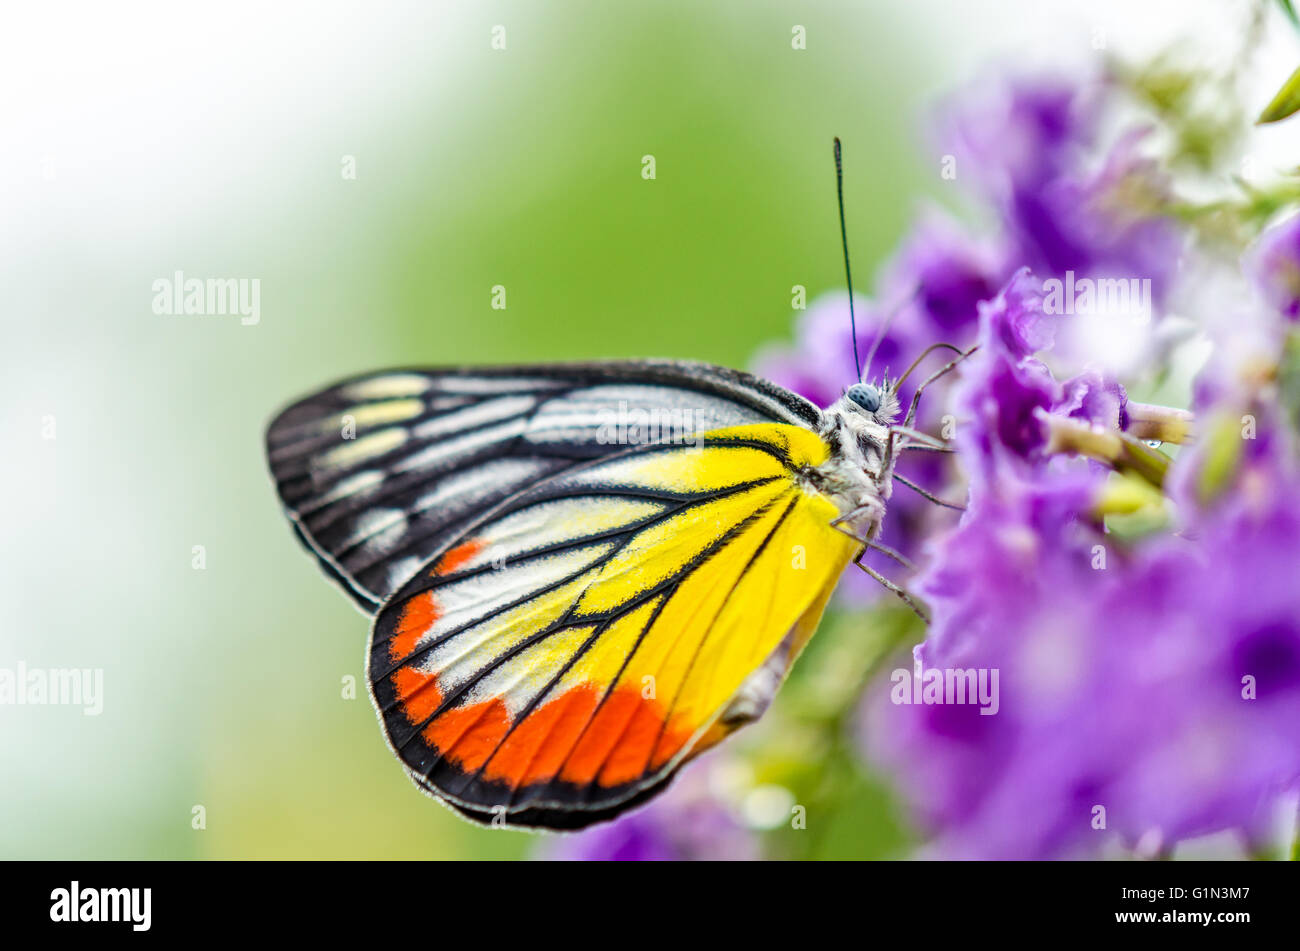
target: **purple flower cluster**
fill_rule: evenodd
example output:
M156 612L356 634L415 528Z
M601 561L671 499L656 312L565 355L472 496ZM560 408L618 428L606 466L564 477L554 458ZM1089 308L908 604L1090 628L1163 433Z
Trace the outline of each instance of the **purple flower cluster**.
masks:
M1274 807L1300 780L1300 585L1300 478L1290 434L1265 402L1241 403L1243 388L1215 387L1228 402L1197 406L1198 417L1234 423L1177 460L1169 480L1179 509L1180 532L1124 544L1107 535L1095 511L1109 478L1098 465L1045 453L1047 426L1055 415L1117 428L1127 413L1123 391L1095 375L1058 384L1034 354L1048 341L1036 281L1022 273L981 314L980 353L965 365L956 391L959 455L970 479L971 505L956 530L935 542L933 559L916 584L934 611L934 623L914 659L923 671L998 670L1001 695L994 715L971 703L899 704L883 685L863 705L867 755L895 773L932 836L933 853L953 857L1035 858L1091 855L1111 841L1169 844L1222 829L1240 829L1252 841L1264 840Z
M1256 284L1267 301L1291 322L1300 321L1300 213L1291 217L1267 231L1256 244L1244 262L1246 271Z
M1168 190L1154 163L1140 156L1141 130L1134 130L1106 148L1100 134L1109 88L1106 83L1069 83L1054 77L1035 76L994 84L943 109L934 140L957 182L996 213L999 228L989 238L975 239L942 212L927 211L876 279L877 299L857 304L858 348L864 355L893 311L869 373L876 378L888 369L895 377L929 345L941 341L965 348L976 338L980 302L990 301L1019 268L1029 266L1044 278L1072 272L1071 279L1119 278L1150 281L1155 302L1162 300L1178 266L1183 237L1162 211ZM846 295L829 295L816 302L800 322L794 346L767 349L756 360L756 371L825 407L855 378ZM921 541L952 523L952 515L896 483L881 540L915 558L921 557ZM897 472L937 495L955 496L956 470L942 458L918 451L900 460ZM917 419L918 428L938 434L946 408L948 379L928 388ZM881 588L856 570L842 588L858 600L880 596ZM1007 412L1003 415L1032 439L1036 425L1031 415ZM902 403L907 406L915 383L943 362L937 355L903 388ZM1082 380L1070 384L1074 400L1123 398L1119 394L1090 396ZM895 577L899 567L873 551L866 562ZM1035 400L1033 392L1013 388L1009 395ZM1080 401L1073 414L1101 411Z
M951 159L956 180L973 177L978 196L992 205L1000 216L1005 259L1012 267L1029 266L1044 277L1073 272L1079 277L1134 277L1151 279L1159 297L1172 279L1183 240L1177 228L1161 211L1169 197L1168 186L1155 163L1140 155L1145 129L1132 129L1107 148L1102 147L1102 127L1113 89L1104 78L1083 82L1039 75L989 82L942 109L935 136L937 146Z

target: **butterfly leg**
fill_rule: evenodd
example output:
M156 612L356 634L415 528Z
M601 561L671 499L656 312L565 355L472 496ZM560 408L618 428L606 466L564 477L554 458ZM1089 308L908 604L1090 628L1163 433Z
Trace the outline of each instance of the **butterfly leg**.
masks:
M894 593L913 610L922 621L928 625L931 619L929 614L912 595L903 588L862 562L862 558L867 549L865 547L852 562L886 588Z
M946 442L904 425L892 425L889 430L892 439L893 434L903 435L914 441L915 444L938 450L947 450L951 448Z
M851 538L869 548L880 552L910 571L917 571L917 565L901 553L889 546L874 540L861 537L850 531L832 522L832 527Z
M873 550L878 551L890 558L911 572L915 572L917 568L916 564L901 553L891 547L879 542L872 540L865 541L867 547Z
M871 539L860 536L843 527L838 523L850 519L857 514L856 510L832 520L831 525L837 530L847 535L864 546L852 562L901 599L928 625L930 619L929 614L908 591L862 562L863 557L868 549L878 550L913 572L917 566L909 559L889 546Z
M947 502L938 498L922 487L896 472L892 474L893 480L897 481L921 495L925 498L934 503L941 506L959 511L965 511L965 507L954 503Z
M897 445L895 441L897 433L891 428L888 432L888 438L886 450L883 463L881 469L881 473L890 472L894 469L895 462L894 458L896 447L900 452L902 447Z

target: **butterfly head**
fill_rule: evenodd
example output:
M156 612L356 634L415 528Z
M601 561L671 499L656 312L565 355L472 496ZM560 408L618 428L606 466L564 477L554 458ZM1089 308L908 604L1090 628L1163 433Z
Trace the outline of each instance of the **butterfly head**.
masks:
M879 482L892 466L892 454L889 450L890 430L897 419L900 409L896 391L887 379L872 383L858 382L848 387L838 399L824 410L823 435L832 446L832 468L842 466L844 487L855 486L861 482L861 473L867 473L873 483Z
M893 422L899 412L899 405L895 389L890 384L889 380L885 379L877 383L859 382L852 384L846 389L834 408L841 410L842 415L859 419L865 416L870 422L887 425Z
M883 402L883 394L880 388L872 384L858 382L849 387L845 394L849 400L867 412L874 414L878 412Z
M887 380L874 383L857 382L848 387L838 399L824 410L820 433L830 449L827 459L809 475L812 486L833 500L845 518L844 525L861 537L871 537L883 519L885 503L891 494L894 453L891 449L891 430L898 416L899 404L895 391Z

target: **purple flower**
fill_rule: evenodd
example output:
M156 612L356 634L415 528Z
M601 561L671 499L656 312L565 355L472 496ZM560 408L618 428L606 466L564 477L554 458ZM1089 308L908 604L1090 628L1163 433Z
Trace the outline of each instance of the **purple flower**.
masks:
M1060 276L1072 271L1080 279L1150 279L1154 301L1162 301L1184 246L1181 231L1165 211L1171 198L1164 176L1139 150L1145 130L1134 128L1109 147L1101 141L1102 118L1111 104L1109 85L1040 75L1019 77L989 86L952 103L944 110L935 139L941 152L955 159L958 182L973 180L978 194L998 210L1004 229L1003 239L1011 266L1028 266L1044 276ZM1100 155L1100 167L1090 168Z
M621 861L735 860L753 860L760 857L757 840L708 789L705 777L707 766L697 764L681 775L670 789L643 808L627 813L611 822L594 826L582 832L548 837L539 850L538 858L556 860Z
M1051 319L1044 314L1041 286L1027 271L1020 271L992 301L980 307L979 349L961 365L953 399L958 421L956 444L971 481L972 499L979 496L983 485L991 482L1016 459L1035 460L1047 442L1047 431L1040 415L1061 400L1061 388L1047 368L1032 355L1051 340Z
M1104 428L1124 430L1128 428L1127 395L1125 388L1116 381L1104 377L1094 369L1066 381L1062 386L1061 399L1051 411L1072 418L1081 419Z
M1163 216L1160 209L1168 203L1167 187L1152 164L1137 153L1141 135L1129 135L1114 146L1100 171L1094 174L1080 172L1050 183L1032 195L1022 195L1018 214L1011 220L1022 249L1021 261L1058 275L1072 270L1078 277L1151 279L1157 301L1164 296L1181 254L1182 238L1174 222Z
M1057 75L1036 75L1011 78L1001 77L975 84L972 91L954 99L940 109L934 137L942 152L954 157L957 181L973 177L982 195L1003 211L1014 212L1022 195L1033 195L1078 166L1082 154L1093 145L1100 112L1099 87Z
M922 213L895 255L882 270L877 283L883 300L905 302L904 307L916 313L907 316L909 326L930 328L928 342L943 341L963 348L968 345L978 322L978 304L994 297L1010 270L1006 249L966 234L951 218L939 211L928 209Z
M981 306L1020 268L1030 265L1046 276L1074 272L1069 281L1149 280L1152 293L1143 303L1159 303L1178 265L1184 239L1166 213L1168 188L1155 166L1140 154L1141 130L1131 131L1107 149L1099 137L1113 88L1103 83L1034 75L996 84L979 95L949 104L940 123L939 144L956 162L957 181L971 181L1001 217L1002 231L993 239L974 240L942 213L927 211L876 280L880 303L858 307L858 351L866 355L890 306L898 310L877 352L869 374L900 373L927 345L941 341L967 347L976 332ZM982 415L993 424L981 430L1010 453L1029 459L1044 446L1047 434L1039 415L1067 402L1064 415L1099 419L1123 412L1124 395L1110 382L1110 397L1081 376L1065 391L1040 364L1019 358L1051 345L1054 323L1045 318L1040 284L1014 280L1003 293L1026 300L1002 300L989 332L995 335L967 369L967 378L981 378L981 386L968 386L964 411ZM796 346L764 352L756 370L826 407L853 378L853 337L843 296L819 299L801 321ZM901 483L896 484L881 540L917 559L921 541L952 518ZM898 474L938 495L947 495L954 476L950 462L918 451L899 461ZM937 433L952 380L945 380L928 389L916 421L917 428ZM873 581L859 576L844 586L851 596L874 592ZM874 568L897 575L897 567L874 551L866 559ZM930 371L922 368L902 391L902 406L907 407L913 387ZM1092 343L1085 334L1070 345L1075 354Z
M1128 845L1155 832L1166 844L1223 829L1240 829L1260 838L1272 804L1300 781L1300 745L1294 734L1300 711L1300 598L1295 584L1300 513L1294 479L1249 518L1230 513L1205 525L1195 546L1182 539L1163 539L1097 571L1096 552L1102 535L1062 516L1081 501L1042 487L983 508L945 547L923 586L936 612L936 628L916 656L926 668L999 670L1001 691L996 714L986 717L976 705L893 705L882 688L867 707L868 751L899 774L921 818L932 830L936 854L961 857L1051 857L1094 854L1116 832Z
M1042 286L1026 269L1021 269L996 298L981 310L981 344L987 350L1018 361L1050 347L1054 336L1051 320L1044 314Z
M1052 345L1055 318L1045 313L1042 285L1031 273L1022 269L993 300L980 306L981 319L977 351L961 365L953 399L959 422L956 442L971 483L972 496L977 496L986 484L1016 474L1023 477L1031 468L1038 466L1048 445L1048 421L1053 415L1083 421L1094 427L1121 429L1128 427L1126 390L1116 381L1090 369L1060 384L1036 354ZM1069 463L1059 459L1052 464L1059 468Z
M1246 256L1243 262L1244 269L1268 302L1290 321L1300 320L1300 213L1290 217L1266 231Z
M1263 838L1271 804L1300 783L1300 746L1294 727L1300 720L1300 597L1294 582L1300 566L1300 485L1293 472L1270 471L1267 490L1244 505L1230 502L1201 518L1192 545L1172 538L1141 552L1123 589L1112 592L1107 607L1115 622L1114 634L1132 656L1127 682L1149 702L1115 730L1127 727L1139 741L1122 759L1113 782L1115 802L1122 806L1119 828L1131 838L1156 828L1167 842L1228 828L1242 829L1251 839Z
M1300 478L1290 435L1259 393L1255 405L1267 438L1234 447L1241 434L1227 429L1213 445L1180 455L1170 481L1202 488L1181 505L1182 531L1123 545L1107 534L1092 513L1106 476L1098 469L1046 454L1031 421L1057 414L1113 427L1124 419L1123 390L1092 373L1057 385L1033 353L1039 303L1025 274L982 311L980 357L964 364L954 399L965 410L957 436L971 483L971 505L957 529L939 541L916 584L935 614L927 639L914 653L924 671L997 670L1000 695L993 704L909 703L883 684L864 703L864 742L870 758L896 773L931 837L930 851L951 857L1034 858L1093 855L1116 835L1125 845L1154 838L1165 844L1229 828L1261 839L1274 804L1300 781L1300 585ZM1234 422L1244 410L1235 403L1204 408ZM1216 474L1225 458L1235 460L1228 475ZM1205 494L1206 474L1215 475L1215 493Z
M930 836L931 853L959 857L1030 858L1092 855L1114 842L1170 844L1227 828L1262 840L1272 807L1300 786L1300 472L1292 385L1279 365L1286 337L1300 317L1300 214L1274 225L1226 276L1207 252L1189 252L1165 173L1147 156L1147 131L1114 123L1117 85L1039 75L992 84L947 106L937 140L958 182L995 211L1000 230L977 242L940 214L923 217L877 280L878 299L901 306L871 371L900 370L930 342L979 343L979 350L929 393L917 425L928 429L950 411L969 505L956 527L936 525L934 508L896 487L883 539L914 556L924 541L921 572L907 583L930 604L934 622L913 657L920 670L997 672L995 703L905 703L892 680L870 691L863 705L863 743L870 758L895 774ZM1106 454L1114 430L1180 434L1186 423L1175 413L1129 401L1124 386L1083 354L1146 370L1177 344L1177 328L1102 323L1133 308L1144 319L1167 309L1198 317L1213 349L1194 384L1197 441L1178 455L1162 486L1174 530L1132 538L1109 533L1099 510L1104 499L1160 498L1151 484L1121 483L1096 461L1058 454L1066 444ZM852 379L852 343L842 299L822 299L805 318L795 347L767 354L764 370L824 406ZM951 496L952 461L927 457L901 460L900 473ZM881 324L881 310L861 308L858 343L864 354Z

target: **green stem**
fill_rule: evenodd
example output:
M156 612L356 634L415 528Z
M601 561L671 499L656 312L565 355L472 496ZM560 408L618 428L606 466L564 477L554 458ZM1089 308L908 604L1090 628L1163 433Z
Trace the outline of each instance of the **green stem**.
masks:
M1156 405L1130 401L1126 407L1129 422L1126 432L1139 440L1156 440L1169 443L1180 444L1192 441L1194 437L1193 426L1194 416L1189 411Z
M1084 455L1105 463L1118 471L1135 473L1156 487L1162 487L1171 459L1125 431L1097 429L1082 420L1043 413L1041 417L1049 429L1048 452Z

